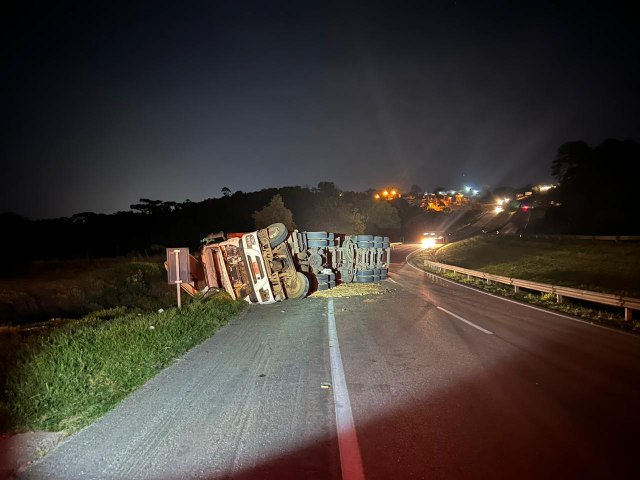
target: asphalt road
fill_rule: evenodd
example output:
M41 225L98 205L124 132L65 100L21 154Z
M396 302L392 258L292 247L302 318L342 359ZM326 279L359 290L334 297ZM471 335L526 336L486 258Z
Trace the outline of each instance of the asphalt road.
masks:
M441 280L436 282L402 261L413 246L395 248L386 295L328 299L311 298L266 306L251 306L248 311L145 385L97 423L76 434L24 473L23 478L77 479L104 478L140 479L211 478L337 479L468 478L640 478L640 468L635 458L640 432L640 337L596 326L499 299ZM332 321L337 339L330 337Z

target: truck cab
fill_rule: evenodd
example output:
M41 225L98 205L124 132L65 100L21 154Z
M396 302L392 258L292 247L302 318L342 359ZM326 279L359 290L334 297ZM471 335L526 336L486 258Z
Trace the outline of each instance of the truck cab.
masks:
M251 303L269 304L289 298L303 298L309 291L309 281L305 275L297 271L286 240L289 234L283 224L274 224L264 229L242 234L229 235L227 240L217 243L208 243L201 248L200 260L204 267L206 283L209 288L224 288L234 299L241 299Z

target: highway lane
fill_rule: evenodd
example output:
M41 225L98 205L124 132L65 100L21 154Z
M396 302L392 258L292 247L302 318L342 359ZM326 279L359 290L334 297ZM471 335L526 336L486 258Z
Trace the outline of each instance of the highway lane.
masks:
M640 337L590 325L499 299L445 282L430 282L428 276L398 262L392 276L400 290L371 309L368 304L350 307L356 312L338 324L346 376L368 380L349 384L367 478L391 478L395 473L407 478L637 478L639 470L634 458L640 431L640 419L634 408L640 399ZM407 247L394 251L394 259L407 254Z
M152 480L233 478L240 479L337 479L341 477L331 388L331 378L327 332L326 300L309 299L263 306L251 306L238 318L152 379L99 421L76 434L22 474L19 478L79 480L92 479Z
M315 298L266 306L255 306L140 389L100 421L77 434L23 474L23 478L121 478L125 479L220 478L343 478L342 472L359 472L353 465L359 458L340 456L345 444L337 438L336 409L342 409L332 394L338 388L330 351L338 346L355 432L364 478L636 478L640 472L634 458L640 431L637 407L640 396L640 338L538 311L442 281L435 281L402 262L413 246L395 248L390 280L382 284L386 294L328 300ZM335 322L336 343L329 336L330 318Z

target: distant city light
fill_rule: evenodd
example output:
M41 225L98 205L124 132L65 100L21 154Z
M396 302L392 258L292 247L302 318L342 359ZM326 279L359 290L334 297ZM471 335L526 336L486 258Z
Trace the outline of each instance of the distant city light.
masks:
M393 200L397 198L400 198L401 196L400 192L395 188L388 188L384 190L383 191L374 193L373 197L377 200L383 198L386 200Z

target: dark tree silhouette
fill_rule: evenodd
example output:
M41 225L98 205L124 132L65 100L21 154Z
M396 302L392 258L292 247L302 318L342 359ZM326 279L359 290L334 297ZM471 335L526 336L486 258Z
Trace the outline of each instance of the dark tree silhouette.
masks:
M255 211L252 216L255 221L255 225L256 229L264 228L274 223L282 223L286 226L288 230L293 230L297 228L293 220L293 214L285 205L281 195L275 195L267 205L259 211Z
M633 174L640 165L640 143L609 139L594 149L582 141L568 142L562 145L552 163L552 173L558 180L558 186L554 194L554 201L561 206L549 209L547 215L547 227L567 233L620 235L640 233L640 225L635 191L636 181Z
M410 191L409 193L413 195L422 195L424 191L423 190L419 185L413 184L410 189Z

